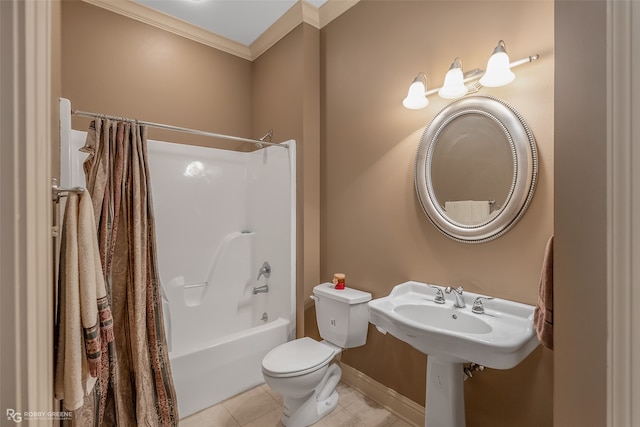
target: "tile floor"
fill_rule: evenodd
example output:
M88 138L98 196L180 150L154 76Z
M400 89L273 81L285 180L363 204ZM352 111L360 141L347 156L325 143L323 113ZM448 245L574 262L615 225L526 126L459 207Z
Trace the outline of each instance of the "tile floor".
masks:
M282 415L282 399L265 384L233 397L181 420L180 427L281 427L280 419ZM315 424L314 427L412 427L412 425L397 417L356 390L340 382L337 388L340 397L338 406L335 410Z

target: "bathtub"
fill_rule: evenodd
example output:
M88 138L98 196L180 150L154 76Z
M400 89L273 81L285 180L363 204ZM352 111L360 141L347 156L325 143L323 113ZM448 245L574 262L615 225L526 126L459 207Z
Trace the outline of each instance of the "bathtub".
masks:
M261 362L266 353L278 344L289 340L290 321L282 318L278 318L262 325L249 328L213 341L202 349L184 354L170 354L172 374L178 398L180 418L183 418L264 382L261 370Z

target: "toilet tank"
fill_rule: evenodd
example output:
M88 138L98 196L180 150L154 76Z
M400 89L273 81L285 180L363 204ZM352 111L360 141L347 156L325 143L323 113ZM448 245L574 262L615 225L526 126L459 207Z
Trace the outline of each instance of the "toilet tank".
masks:
M367 303L373 296L369 293L347 287L338 291L332 283L323 283L314 287L313 291L315 303L317 322L320 334L323 339L342 348L349 348L363 346L366 342L368 327L368 310Z

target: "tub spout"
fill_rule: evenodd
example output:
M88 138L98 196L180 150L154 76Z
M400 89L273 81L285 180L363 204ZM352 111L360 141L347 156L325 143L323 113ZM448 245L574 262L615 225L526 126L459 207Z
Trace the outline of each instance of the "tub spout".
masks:
M254 296L255 295L259 293L268 293L269 289L268 285L261 285L263 286L255 287L254 287L252 292Z

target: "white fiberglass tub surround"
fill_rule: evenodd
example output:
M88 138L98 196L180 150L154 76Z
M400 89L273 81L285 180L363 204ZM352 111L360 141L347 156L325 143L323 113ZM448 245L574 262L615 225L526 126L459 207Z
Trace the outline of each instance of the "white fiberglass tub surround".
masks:
M289 148L271 147L251 152L238 152L149 140L148 153L156 227L158 263L163 294L163 304L173 379L177 391L180 416L185 417L263 382L261 360L270 349L295 337L295 141L286 142ZM86 132L70 130L70 104L61 99L61 186L85 186L82 165L86 155L77 151L85 144ZM269 263L270 273L258 276L265 262ZM254 288L258 288L269 291L254 293Z

